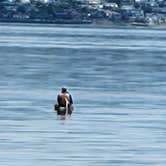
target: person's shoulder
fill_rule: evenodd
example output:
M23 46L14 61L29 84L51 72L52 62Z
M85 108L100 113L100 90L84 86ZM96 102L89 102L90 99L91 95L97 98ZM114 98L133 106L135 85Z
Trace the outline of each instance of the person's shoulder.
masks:
M57 96L59 97L62 96L61 92L60 94L59 92Z
M70 92L67 91L66 94L71 95Z

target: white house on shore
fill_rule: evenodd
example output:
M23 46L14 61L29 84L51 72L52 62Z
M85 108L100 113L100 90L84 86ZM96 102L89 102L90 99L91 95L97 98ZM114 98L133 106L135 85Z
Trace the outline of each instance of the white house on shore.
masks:
M85 3L94 4L101 4L103 0L76 0L78 1L87 2Z

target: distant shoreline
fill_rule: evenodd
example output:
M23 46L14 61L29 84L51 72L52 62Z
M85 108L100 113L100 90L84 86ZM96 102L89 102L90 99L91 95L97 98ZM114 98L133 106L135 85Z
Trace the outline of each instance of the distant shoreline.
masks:
M33 19L0 19L0 23L33 23L48 24L90 24L93 22L90 20L60 20L62 19L56 20L49 20Z
M166 24L153 24L153 25L145 23L133 22L128 23L124 22L120 22L116 23L106 19L102 19L88 20L61 20L63 19L55 20L49 20L33 19L2 19L1 17L0 22L1 23L18 23L22 24L20 23L35 24L61 24L72 25L74 24L79 25L83 24L96 25L94 24L99 25L113 25L128 26L132 26L149 27L155 27L153 26L160 27L166 27Z

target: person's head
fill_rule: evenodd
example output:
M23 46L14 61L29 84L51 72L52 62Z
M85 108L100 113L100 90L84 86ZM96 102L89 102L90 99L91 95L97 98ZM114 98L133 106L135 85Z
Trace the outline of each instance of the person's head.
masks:
M66 93L67 91L68 90L64 87L62 87L61 90L62 93Z

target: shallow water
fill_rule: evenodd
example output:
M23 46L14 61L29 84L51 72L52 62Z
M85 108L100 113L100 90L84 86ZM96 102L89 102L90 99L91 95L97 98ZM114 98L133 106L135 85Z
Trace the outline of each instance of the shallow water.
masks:
M55 165L62 166L111 166L135 166L139 165L146 166L165 166L166 160L165 156L166 152L166 114L165 110L166 106L166 79L165 75L166 67L166 30L162 28L113 27L95 26L71 26L15 24L0 24L0 93L0 165L11 166L34 166L38 164L51 166ZM73 96L75 109L71 117L66 120L59 120L53 109L57 94L61 86L67 86Z

